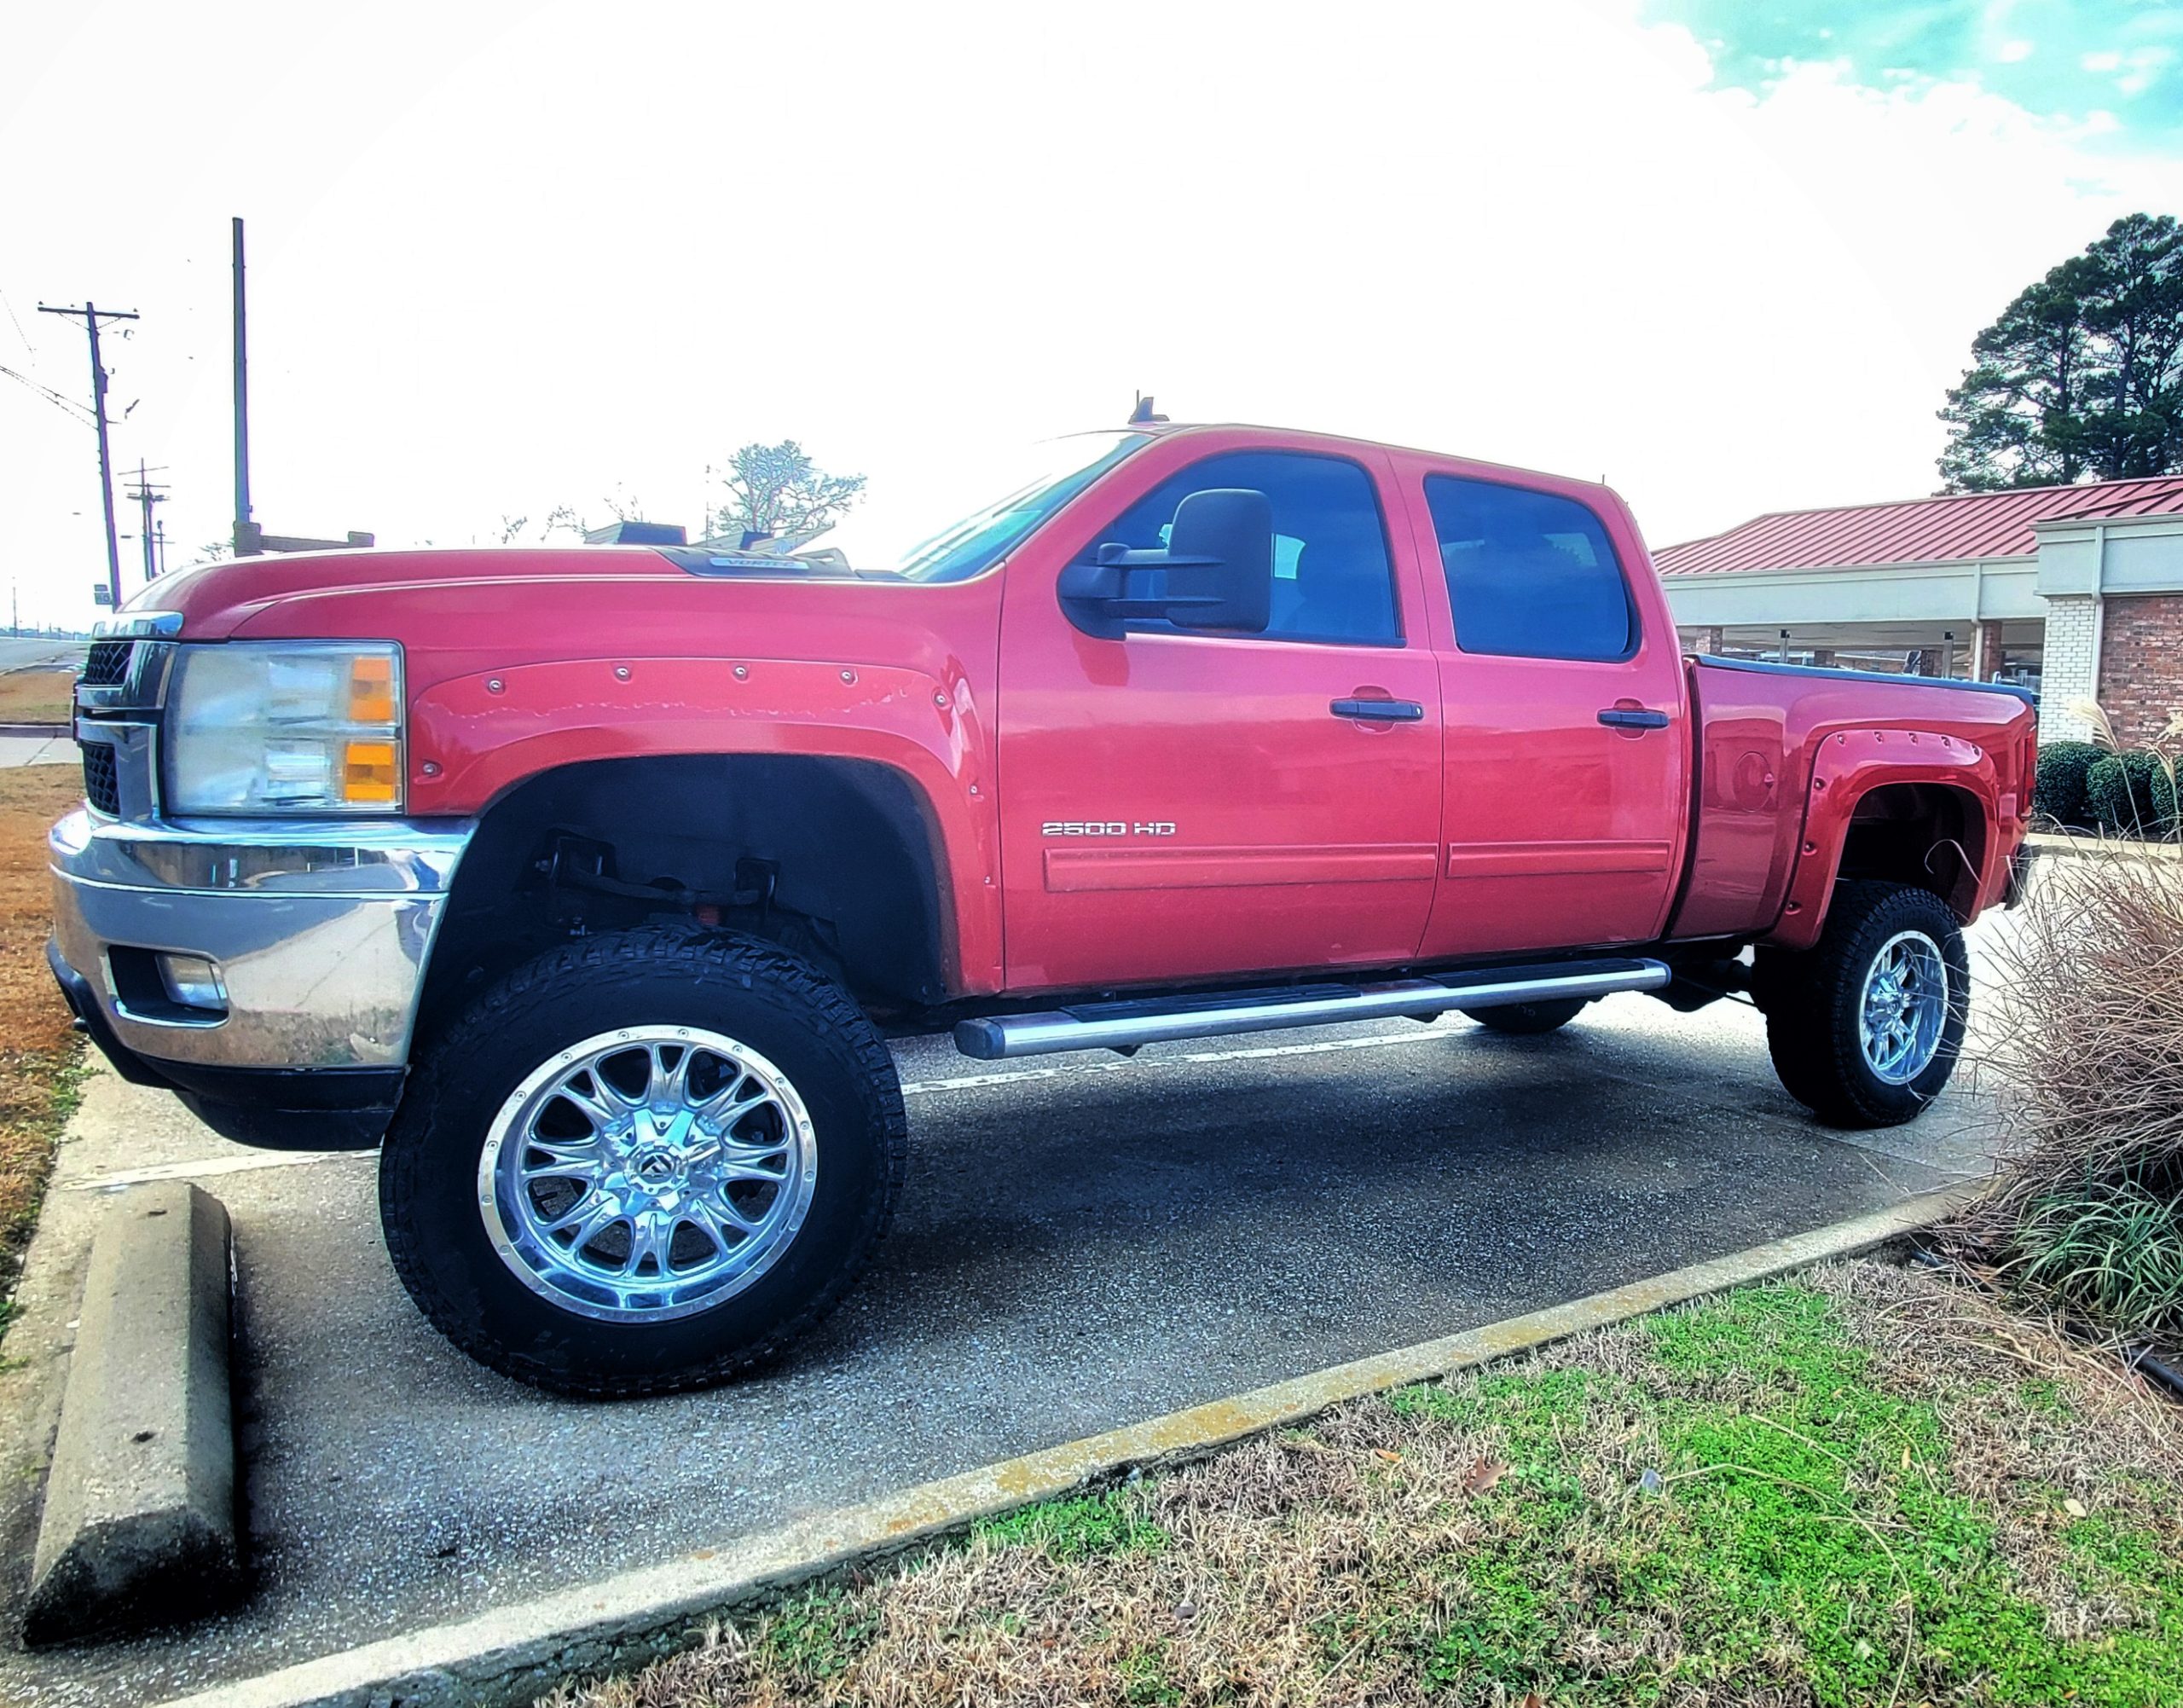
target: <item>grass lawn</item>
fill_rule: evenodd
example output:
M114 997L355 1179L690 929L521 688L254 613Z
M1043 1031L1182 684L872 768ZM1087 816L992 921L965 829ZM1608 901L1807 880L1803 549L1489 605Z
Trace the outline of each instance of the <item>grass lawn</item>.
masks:
M77 1099L84 1051L45 963L44 946L50 929L51 902L44 840L49 825L81 800L81 773L72 766L0 768L0 1299L13 1288L18 1258L30 1235L57 1138ZM4 1327L9 1307L0 1301L0 1327Z
M23 669L0 673L0 723L37 722L68 723L73 716L72 700L76 671L72 665L56 668Z
M869 1579L815 1589L710 1631L704 1646L630 1676L548 1698L564 1708L698 1708L709 1704L2177 1704L2183 1696L2183 1415L2116 1371L1930 1272L1861 1260L1645 1318L1462 1378L1347 1406L1308 1429L1255 1440L1177 1473L1016 1514Z

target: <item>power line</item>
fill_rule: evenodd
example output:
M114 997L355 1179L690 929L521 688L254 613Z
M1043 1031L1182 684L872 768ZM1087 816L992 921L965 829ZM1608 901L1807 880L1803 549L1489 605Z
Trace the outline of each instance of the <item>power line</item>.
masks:
M6 308L8 314L27 351L35 356L37 352L21 323L3 291L0 291L0 305Z
M14 379L55 405L71 414L84 425L93 425L93 416L82 405L29 377L0 364L0 374Z

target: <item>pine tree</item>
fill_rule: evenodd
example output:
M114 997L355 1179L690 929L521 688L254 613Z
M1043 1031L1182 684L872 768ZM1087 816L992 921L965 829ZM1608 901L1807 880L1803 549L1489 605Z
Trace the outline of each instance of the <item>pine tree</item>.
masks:
M2173 216L2136 214L2116 222L2104 236L2023 291L1972 343L1973 362L1940 414L1951 436L1938 465L1948 492L1962 492L2130 478L2183 472L2183 229Z

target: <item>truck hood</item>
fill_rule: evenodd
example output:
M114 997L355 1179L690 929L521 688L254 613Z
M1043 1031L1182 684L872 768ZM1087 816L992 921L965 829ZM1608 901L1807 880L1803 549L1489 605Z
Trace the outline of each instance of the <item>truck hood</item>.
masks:
M246 558L202 565L158 580L124 603L124 617L155 611L181 614L185 636L210 640L225 639L247 628L260 613L289 600L302 600L323 608L332 595L350 611L374 595L384 595L392 611L414 604L410 596L432 589L501 588L511 601L524 600L543 584L593 583L610 596L617 584L637 582L721 580L804 583L846 581L902 584L897 576L856 574L819 567L799 559L643 547L582 546L563 547L474 547L348 550Z
M560 661L600 660L628 669L646 659L731 663L763 659L823 663L839 672L873 664L915 670L944 686L968 675L989 684L998 643L1001 576L937 584L750 560L687 566L664 549L590 546L560 549L362 550L254 559L211 565L159 580L124 606L124 616L177 612L182 640L391 640L403 647L405 680L413 697L439 683Z

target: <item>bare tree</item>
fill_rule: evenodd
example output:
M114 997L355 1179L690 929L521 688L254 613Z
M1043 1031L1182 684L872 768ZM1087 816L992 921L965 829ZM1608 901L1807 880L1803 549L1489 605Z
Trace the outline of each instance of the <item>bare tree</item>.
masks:
M819 470L796 441L790 439L771 445L752 443L735 451L724 479L730 497L716 513L714 530L720 535L746 534L797 543L814 539L831 527L860 498L867 481L863 475L834 476Z

